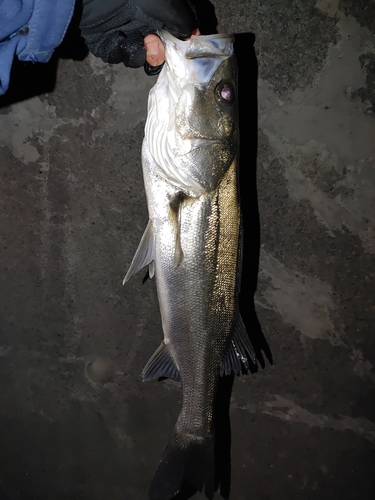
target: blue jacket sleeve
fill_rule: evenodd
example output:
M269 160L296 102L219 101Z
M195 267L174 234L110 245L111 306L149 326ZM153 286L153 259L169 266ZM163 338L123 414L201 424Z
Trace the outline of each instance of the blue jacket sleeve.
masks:
M62 41L72 17L74 9L75 0L0 0L0 94L6 92L9 84L9 78L13 60L16 55L21 61L42 62L48 62L54 50Z

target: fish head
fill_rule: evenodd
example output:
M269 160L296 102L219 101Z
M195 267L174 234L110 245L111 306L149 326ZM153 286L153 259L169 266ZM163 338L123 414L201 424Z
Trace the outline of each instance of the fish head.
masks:
M162 30L159 34L165 46L165 64L155 87L155 94L157 113L158 128L164 130L158 134L158 140L164 140L165 146L164 158L159 158L158 163L168 163L168 174L174 168L175 185L177 178L184 179L178 187L199 194L212 191L216 186L235 158L238 147L237 65L233 50L233 35L192 36L189 40L183 41Z

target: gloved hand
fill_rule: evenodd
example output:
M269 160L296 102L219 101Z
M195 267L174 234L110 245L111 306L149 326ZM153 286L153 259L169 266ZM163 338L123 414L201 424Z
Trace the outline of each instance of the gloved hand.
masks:
M126 66L135 68L143 65L146 60L146 53L143 42L144 37L148 34L157 32L156 30L164 28L178 38L183 39L189 38L197 25L197 21L194 9L188 0L83 0L83 10L80 28L89 50L95 55L110 63L118 63L123 62Z

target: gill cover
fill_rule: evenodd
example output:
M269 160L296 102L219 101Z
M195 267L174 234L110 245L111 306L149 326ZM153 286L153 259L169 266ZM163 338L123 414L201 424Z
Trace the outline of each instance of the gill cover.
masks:
M179 40L164 30L158 33L165 46L165 64L154 87L150 92L148 106L148 116L145 128L145 139L148 149L156 164L155 169L158 174L190 196L197 197L206 192L211 191L222 174L221 164L229 165L237 142L233 130L236 121L235 112L227 107L221 107L215 88L213 78L225 60L234 65L233 50L233 36L227 35L193 36L187 41ZM205 156L208 162L215 161L216 167L208 164L203 168ZM195 161L198 156L204 161ZM215 107L215 98L219 103ZM233 90L236 84L233 80ZM224 74L229 71L225 68Z

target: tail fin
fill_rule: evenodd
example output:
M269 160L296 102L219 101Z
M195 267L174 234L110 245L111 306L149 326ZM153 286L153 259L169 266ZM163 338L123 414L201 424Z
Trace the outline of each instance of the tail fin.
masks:
M206 440L199 443L195 442L191 442L187 444L182 444L179 440L177 435L175 434L165 450L151 484L149 492L149 500L172 500L177 494L186 489L201 492L205 484L205 493L208 499L212 500L214 495L214 444L212 439Z

